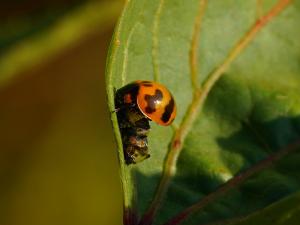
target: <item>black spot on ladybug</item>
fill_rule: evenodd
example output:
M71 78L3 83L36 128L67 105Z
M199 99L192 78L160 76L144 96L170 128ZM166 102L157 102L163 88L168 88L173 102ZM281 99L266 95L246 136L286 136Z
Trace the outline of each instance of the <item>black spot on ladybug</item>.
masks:
M145 84L152 84L152 82L150 81L143 81L140 83Z
M141 84L146 87L151 87L154 85L149 81L142 81Z
M169 120L174 109L174 107L175 103L173 98L171 98L170 102L168 104L165 108L165 110L161 118L161 120L165 123L167 123Z
M143 86L148 87L152 87L154 85L150 84L142 84Z
M147 106L145 110L146 110L146 113L150 114L156 111L156 109L155 105L156 101L161 101L163 97L163 93L159 90L157 88L154 95L145 95L144 99L146 100L147 104Z

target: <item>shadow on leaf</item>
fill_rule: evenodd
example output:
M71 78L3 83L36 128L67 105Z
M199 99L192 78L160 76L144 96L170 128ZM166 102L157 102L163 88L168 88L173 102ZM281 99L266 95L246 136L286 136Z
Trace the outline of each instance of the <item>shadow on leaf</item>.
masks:
M300 159L300 153L296 152L292 154L287 155L270 167L254 175L248 179L239 186L235 186L224 195L204 208L201 212L194 214L182 224L196 225L235 218L251 214L297 191L300 187L300 171L298 166ZM241 129L227 138L217 138L216 142L220 146L219 157L228 168L234 168L230 171L234 175L249 168L272 153L277 151L300 138L300 117L282 117L266 122L261 122L249 116L248 122L242 122ZM169 189L162 207L154 224L161 224L187 207L195 203L208 194L215 191L219 186L225 182L220 174L212 173L205 173L205 168L201 165L197 158L187 152L183 151L178 164L178 170ZM157 183L160 176L157 174L150 176L146 176L138 172L137 174L139 206L139 213L144 212L151 200L153 193L150 189L138 187L150 187ZM228 156L237 156L243 159L243 164L236 168L233 161Z

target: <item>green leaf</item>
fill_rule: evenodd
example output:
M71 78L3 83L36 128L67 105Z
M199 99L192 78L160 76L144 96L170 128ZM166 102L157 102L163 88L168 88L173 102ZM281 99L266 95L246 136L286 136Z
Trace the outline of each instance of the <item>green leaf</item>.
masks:
M175 217L169 224L202 224L237 218L251 214L260 210L300 189L299 152L290 153L299 149L300 125L300 67L299 63L300 51L300 30L297 28L300 20L300 1L278 0L237 0L189 0L185 1L177 0L132 0L126 2L124 10L115 31L108 57L107 72L107 91L110 110L114 111L114 90L134 80L156 80L168 87L173 94L177 104L178 114L173 127L160 127L152 122L149 138L149 146L151 157L140 164L128 166L124 164L122 144L115 113L111 114L118 147L122 183L124 192L125 224L137 220L138 215L142 217L141 224L162 224ZM244 171L241 179L237 175Z
M241 219L241 221L236 223L232 223L232 224L237 225L252 225L256 224L273 225L295 225L299 224L300 214L300 209L299 205L300 197L300 193L298 192L294 194L282 200L281 200L277 203L273 204L266 208L262 210L258 213L254 213L254 214L248 217Z

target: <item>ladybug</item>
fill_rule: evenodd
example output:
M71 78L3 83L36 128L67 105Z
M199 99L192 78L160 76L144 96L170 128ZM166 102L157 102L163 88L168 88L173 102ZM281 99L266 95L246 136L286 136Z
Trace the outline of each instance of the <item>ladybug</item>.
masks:
M134 164L142 161L150 157L148 149L148 142L147 137L150 130L149 121L153 121L160 125L167 126L171 124L175 118L176 114L176 105L173 97L166 87L156 82L150 81L143 81L139 80L128 84L125 86L117 90L115 96L115 102L118 121L122 139L125 161L128 164Z

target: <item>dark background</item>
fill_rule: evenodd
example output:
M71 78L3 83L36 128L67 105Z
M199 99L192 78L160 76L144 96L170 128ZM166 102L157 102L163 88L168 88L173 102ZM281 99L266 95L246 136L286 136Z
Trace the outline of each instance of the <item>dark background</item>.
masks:
M113 6L113 15L95 21L95 25L90 27L84 26L84 33L78 28L75 33L76 38L63 44L59 42L62 38L52 33L58 27L68 30L68 23L73 24L88 19L90 13L102 13L107 11L106 7L118 1L106 1L101 11L101 4L95 1L69 0L59 1L8 0L1 2L0 13L0 139L1 146L0 155L0 225L48 225L65 224L100 225L121 224L122 203L116 151L106 103L104 71L106 56L114 25L122 7L122 2ZM43 51L49 41L50 46L58 46L55 51ZM88 4L98 4L98 8L85 9ZM83 17L74 16L74 11ZM31 61L31 55L35 55Z

